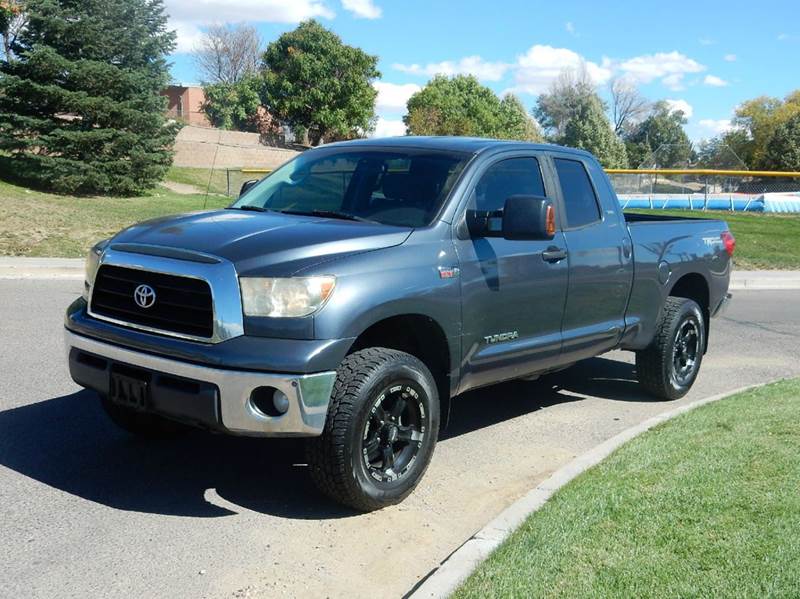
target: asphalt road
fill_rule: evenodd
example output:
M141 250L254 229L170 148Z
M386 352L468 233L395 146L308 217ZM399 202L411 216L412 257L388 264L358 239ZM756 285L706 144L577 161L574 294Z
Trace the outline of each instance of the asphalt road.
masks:
M365 516L337 507L318 494L308 479L298 443L229 438L198 433L174 442L143 442L114 429L93 397L70 381L63 356L61 326L63 309L80 291L79 281L0 281L0 305L4 306L0 338L0 597L260 597L293 596L369 597L402 595L493 516L574 456L634 424L681 403L745 385L800 374L800 291L738 292L728 315L713 322L710 350L694 390L680 402L653 402L636 386L630 354L613 353L537 381L505 384L461 397L423 483L404 504Z

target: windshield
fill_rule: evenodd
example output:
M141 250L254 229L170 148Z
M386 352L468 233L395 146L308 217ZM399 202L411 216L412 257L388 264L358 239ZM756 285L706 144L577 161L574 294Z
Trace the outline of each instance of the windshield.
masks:
M435 216L470 157L462 154L416 150L370 150L352 151L310 151L281 167L250 190L230 207L242 209L264 209L295 214L304 214L353 220L366 220L388 225L418 227L429 225Z

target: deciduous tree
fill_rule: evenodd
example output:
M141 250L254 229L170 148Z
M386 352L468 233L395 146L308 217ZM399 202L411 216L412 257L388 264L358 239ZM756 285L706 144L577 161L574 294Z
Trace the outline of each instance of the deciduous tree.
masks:
M409 99L407 106L408 111L404 119L408 132L414 135L447 135L489 137L502 139L539 140L541 136L535 123L526 112L520 100L511 94L501 100L491 89L480 84L474 76L460 75L452 77L437 75Z
M285 33L269 45L263 56L264 82L262 89L262 104L279 118L286 121L294 128L307 130L311 142L314 146L322 141L363 135L374 129L376 119L374 109L377 92L371 83L381 75L377 68L378 58L354 47L344 44L338 36L314 20L301 23L294 31Z
M594 154L605 168L616 168L628 166L624 143L614 134L606 114L605 105L596 92L587 75L580 71L578 73L566 72L553 84L548 92L539 96L534 112L540 124L544 127L550 141L562 145L584 149Z
M194 60L200 73L202 81L207 84L235 84L256 74L259 69L262 49L262 40L254 26L243 24L210 25L203 33L199 42L193 53Z
M747 101L740 105L736 110L733 122L735 129L744 131L747 136L738 136L727 134L722 138L745 162L750 168L755 170L767 168L766 151L771 139L778 127L800 113L800 89L787 96L784 100L764 96Z
M800 112L778 126L767 145L764 160L765 166L769 169L788 171L800 171Z
M208 117L213 126L224 129L230 129L242 131L257 131L257 124L256 117L261 106L260 89L262 82L261 78L257 76L250 76L236 83L217 83L204 86L205 102L202 109Z
M625 139L629 162L632 167L638 167L649 161L645 166L663 168L672 168L687 165L692 155L692 148L691 143L683 128L687 121L682 110L672 110L668 103L662 101L654 104L650 113L645 119L633 127Z
M609 89L611 100L611 121L616 135L622 136L625 131L640 121L651 110L651 104L646 98L642 96L635 84L625 77L613 78L609 85Z

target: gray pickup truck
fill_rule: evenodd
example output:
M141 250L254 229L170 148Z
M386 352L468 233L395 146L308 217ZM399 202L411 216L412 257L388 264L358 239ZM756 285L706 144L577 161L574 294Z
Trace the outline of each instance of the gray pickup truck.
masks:
M135 225L96 245L88 255L85 292L66 312L66 341L71 376L78 384L97 391L111 421L134 434L152 437L173 436L192 426L234 435L306 437L309 472L322 491L338 501L361 510L377 509L403 500L423 477L436 445L441 416L458 394L502 381L541 375L614 349L634 350L640 384L657 399L677 399L692 387L707 347L711 319L725 306L735 241L724 222L716 220L624 215L606 175L591 154L563 147L481 139L405 137L336 143L305 152L259 182L247 182L239 199L226 209L163 218Z

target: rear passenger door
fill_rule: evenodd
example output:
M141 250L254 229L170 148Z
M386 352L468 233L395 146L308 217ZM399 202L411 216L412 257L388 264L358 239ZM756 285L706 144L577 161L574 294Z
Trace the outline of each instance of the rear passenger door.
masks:
M553 153L552 157L562 205L564 237L569 256L569 279L565 309L562 324L562 358L566 363L599 354L616 346L624 329L624 319L633 273L632 255L629 235L620 214L617 200L598 164L579 155Z

